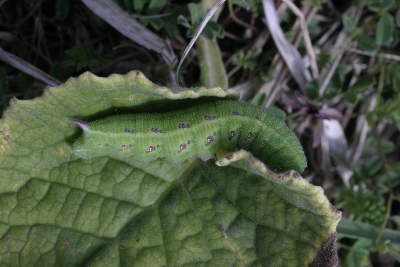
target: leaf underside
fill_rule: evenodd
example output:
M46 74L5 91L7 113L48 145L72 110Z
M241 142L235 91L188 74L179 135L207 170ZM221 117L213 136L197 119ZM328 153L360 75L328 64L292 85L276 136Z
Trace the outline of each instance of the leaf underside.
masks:
M82 132L70 119L82 119L89 121L115 113L138 112L145 110L163 110L178 105L186 106L213 98L236 99L232 93L218 88L188 91L155 86L137 71L124 75L113 75L107 78L100 78L88 73L57 88L46 89L43 97L28 101L13 100L0 123L0 237L0 266L80 266L84 265L135 266L290 266L329 266L322 259L334 260L336 256L334 245L336 225L341 216L330 204L320 188L309 184L294 172L277 175L252 171L253 162L243 158L226 167L216 166L214 161L203 162L193 158L176 167L162 160L153 161L147 164L136 162L131 158L99 157L84 161L71 153L71 145Z

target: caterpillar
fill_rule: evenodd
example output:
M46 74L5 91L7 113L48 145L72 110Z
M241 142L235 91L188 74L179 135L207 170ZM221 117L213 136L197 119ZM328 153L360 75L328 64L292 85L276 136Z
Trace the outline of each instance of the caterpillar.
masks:
M210 158L219 150L231 152L241 149L249 151L254 156L265 163L268 168L279 171L295 170L301 174L306 166L306 159L302 148L296 137L281 120L267 113L263 108L234 101L226 100L201 104L181 110L162 113L144 113L116 115L97 120L89 123L77 120L71 120L82 129L83 133L72 146L73 152L78 156L85 159L106 155L133 156L139 161L147 163L158 158L163 158L177 166L187 159L196 156L206 159Z

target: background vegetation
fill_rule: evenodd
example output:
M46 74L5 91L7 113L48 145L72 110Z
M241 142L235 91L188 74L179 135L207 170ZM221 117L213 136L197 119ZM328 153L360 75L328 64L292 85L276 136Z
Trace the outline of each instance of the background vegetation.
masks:
M197 44L190 52L180 71L179 84L186 86L197 86L206 83L230 87L243 94L241 100L268 107L275 107L286 113L286 121L300 139L306 152L309 166L303 175L311 183L322 186L333 205L342 211L345 219L338 229L339 257L343 266L400 266L399 244L390 240L387 229L398 231L400 224L400 133L400 58L399 51L400 2L393 0L323 1L295 1L293 8L288 1L275 2L281 27L287 40L294 45L304 59L305 68L296 73L281 57L292 52L282 53L282 44L274 41L277 28L267 28L261 0L226 2L217 21L211 21L204 30L201 38L217 40L223 66L216 67L227 80L201 77L198 55L212 68L216 63L202 53L202 47ZM130 36L121 32L129 27L120 17L98 17L85 1L69 0L2 0L0 4L0 35L2 64L0 68L0 109L4 111L12 97L28 99L41 95L44 86L59 84L86 71L102 76L139 70L155 83L170 86L174 84L173 75L177 61L132 40ZM183 1L145 0L141 1L115 0L116 4L147 29L168 42L173 50L170 54L180 57L205 14L204 7L207 3L190 3ZM110 26L106 19L115 19L117 27ZM158 39L153 39L153 44L157 44Z

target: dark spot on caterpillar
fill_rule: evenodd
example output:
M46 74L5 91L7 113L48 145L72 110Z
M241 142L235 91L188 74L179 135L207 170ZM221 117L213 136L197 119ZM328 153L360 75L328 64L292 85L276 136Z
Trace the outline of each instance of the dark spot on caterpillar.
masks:
M151 128L151 131L157 133L162 133L162 130L158 128Z
M206 140L206 144L204 145L209 146L214 140L214 136L208 136Z
M260 116L256 116L256 118L258 121L262 121L261 117Z
M262 142L262 145L266 145L267 143L266 139L265 141L264 139Z
M182 123L178 125L178 128L182 129L186 128L190 128L190 124L186 124Z
M4 238L3 241L4 243L8 243L11 238L8 236Z
M236 131L234 130L233 129L230 133L230 135L228 139L229 141L233 139L236 135Z
M100 144L98 144L99 148L102 149L104 147Z
M216 116L214 115L205 115L204 118L205 120L209 120L210 121L216 119Z
M180 144L180 148L178 152L179 153L183 151L185 148L186 150L187 145L185 144Z
M242 114L241 113L237 111L233 111L232 114L236 116L242 116Z
M121 146L121 150L124 151L126 149L126 145L124 144Z
M64 247L62 248L67 248L71 245L70 244L67 240L66 242L64 242L62 246Z
M149 146L149 150L146 152L149 153L155 150L156 148L153 146Z
M245 140L250 139L252 136L253 135L252 132L249 132L246 137Z
M225 156L225 159L230 160L233 158L233 154L232 154Z
M134 133L134 130L129 128L125 128L124 131L126 133Z
M11 139L9 135L5 135L7 136L4 136L4 140L8 143L10 143Z

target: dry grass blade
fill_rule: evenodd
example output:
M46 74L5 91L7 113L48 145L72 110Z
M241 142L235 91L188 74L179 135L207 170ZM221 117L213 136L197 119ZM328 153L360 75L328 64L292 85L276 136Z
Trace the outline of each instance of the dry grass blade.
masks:
M1 60L17 69L38 79L51 86L57 86L61 84L61 82L34 66L30 64L24 60L12 54L5 51L1 48L0 49L0 60Z
M334 43L333 47L328 48L333 51L331 56L331 60L325 69L321 72L320 85L320 96L322 96L327 88L337 67L341 61L346 48L355 45L346 41L348 36L347 30L343 29L334 39ZM363 9L360 5L360 7L354 7L349 9L348 15L352 17L355 21L359 20L362 14Z
M327 139L330 154L332 155L337 167L338 172L342 178L345 185L349 185L349 180L353 173L349 164L348 158L350 158L345 156L349 150L347 140L342 126L338 120L328 120L326 118L323 122L323 129Z
M302 59L299 53L292 44L288 42L280 26L278 17L275 6L272 0L263 0L263 6L265 18L266 23L271 33L271 35L278 49L288 68L292 74L294 78L302 90L304 91L306 84L311 78L310 74L303 64Z
M5 5L5 2L9 1L7 0L2 0L0 1L0 5L1 7L4 3Z
M380 57L392 60L400 61L400 56L392 54L382 53L373 52L369 52L357 49L349 47L345 47L345 51L346 50L350 52L354 53L371 57Z
M220 6L226 1L224 0L220 0L212 6L210 10L202 21L199 26L196 30L193 36L188 45L184 51L177 68L175 76L175 81L177 85L178 83L178 77L180 68L184 60L198 38L204 28Z
M176 58L169 43L158 36L139 23L119 7L111 0L83 0L81 1L97 15L121 33L133 41L150 50L156 51L162 55L164 59L169 65L173 64Z
M298 18L300 25L304 41L308 56L310 60L311 68L314 79L318 79L319 77L319 73L315 55L308 30L308 28L306 20L303 14L291 0L283 0L283 1L292 11Z

